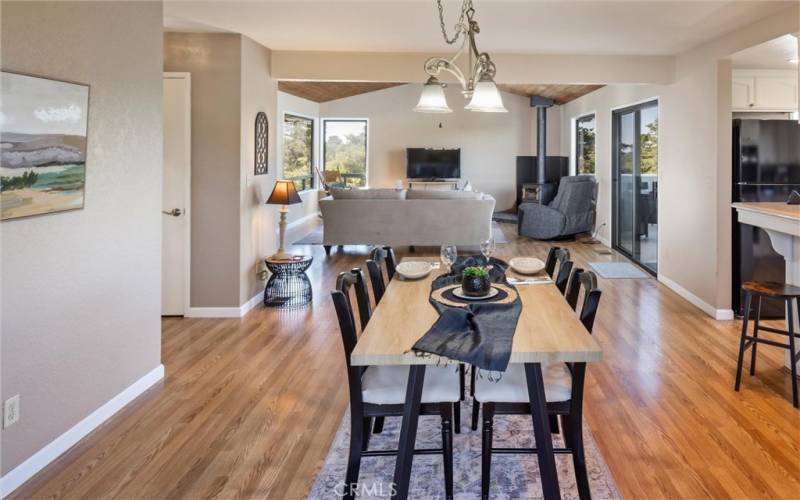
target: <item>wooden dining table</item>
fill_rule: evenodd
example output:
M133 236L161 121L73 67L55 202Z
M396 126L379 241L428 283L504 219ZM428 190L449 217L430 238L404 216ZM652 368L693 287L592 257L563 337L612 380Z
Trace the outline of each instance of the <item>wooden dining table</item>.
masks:
M560 362L587 363L601 360L602 352L598 343L588 332L554 284L522 284L515 286L522 302L522 309L514 336L510 363L524 363L531 409L532 419L544 499L558 499L560 495L550 425L547 412L541 364ZM410 476L426 365L433 365L443 362L436 356L419 356L410 351L415 342L427 332L438 318L438 313L429 302L432 280L447 271L443 266L424 278L416 280L405 280L395 274L351 355L351 364L359 366L382 365L409 365L409 373L394 476L394 497L404 499L408 497ZM408 257L402 260L437 262L436 258ZM521 277L509 270L508 276Z

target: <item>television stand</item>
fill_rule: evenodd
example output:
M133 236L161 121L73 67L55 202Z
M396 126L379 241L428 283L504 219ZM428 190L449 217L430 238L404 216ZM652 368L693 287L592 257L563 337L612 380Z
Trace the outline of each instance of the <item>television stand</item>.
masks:
M428 180L408 179L409 189L434 190L458 190L459 179L432 179Z

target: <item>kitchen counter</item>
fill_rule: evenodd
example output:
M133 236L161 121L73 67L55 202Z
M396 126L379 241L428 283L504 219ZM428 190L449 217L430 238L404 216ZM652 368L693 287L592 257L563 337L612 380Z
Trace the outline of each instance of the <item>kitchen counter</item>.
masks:
M786 261L785 282L800 287L800 205L788 205L783 202L738 202L731 205L736 209L739 222L762 228L766 231L770 238L771 243L776 252L782 255ZM794 327L794 332L800 332L800 318L795 314ZM790 353L786 351L786 366L789 367Z

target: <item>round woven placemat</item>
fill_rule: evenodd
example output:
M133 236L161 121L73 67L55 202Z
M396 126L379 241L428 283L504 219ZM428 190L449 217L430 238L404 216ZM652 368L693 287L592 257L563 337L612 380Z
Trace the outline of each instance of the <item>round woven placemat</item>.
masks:
M514 288L504 284L498 283L492 283L492 287L496 288L502 292L506 292L504 297L502 293L495 298L482 300L466 300L460 299L452 295L452 290L461 287L461 284L454 284L445 286L434 291L431 294L432 299L444 305L455 307L465 307L471 304L484 304L488 303L493 304L506 304L514 302L518 296L517 292Z

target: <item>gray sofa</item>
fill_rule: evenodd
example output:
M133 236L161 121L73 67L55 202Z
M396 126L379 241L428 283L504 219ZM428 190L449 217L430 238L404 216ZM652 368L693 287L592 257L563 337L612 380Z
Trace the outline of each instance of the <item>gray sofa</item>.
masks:
M524 203L520 205L518 217L518 231L520 235L543 240L569 236L593 230L595 216L596 184L594 176L588 175L582 175L562 178L556 196L548 206L532 203Z
M323 243L328 253L331 246L342 245L438 246L444 244L463 246L477 246L491 236L491 223L495 200L490 195L473 192L458 191L374 189L334 190L331 197L320 199L319 204L323 219Z

